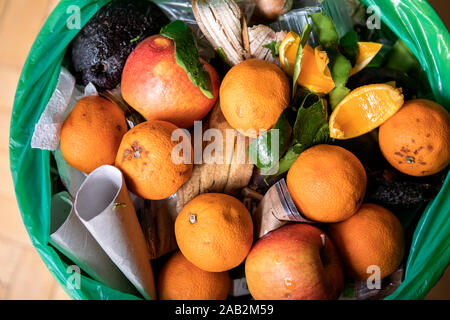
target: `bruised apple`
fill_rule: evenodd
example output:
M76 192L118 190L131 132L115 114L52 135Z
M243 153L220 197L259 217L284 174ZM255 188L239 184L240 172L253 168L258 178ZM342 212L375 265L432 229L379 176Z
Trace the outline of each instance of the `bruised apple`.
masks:
M200 120L206 116L214 105L218 97L219 83L219 76L213 67L205 62L203 66L209 74L211 79L213 98L206 97L198 87L193 84L182 67L177 64L175 57L174 44L172 40L160 35L154 35L142 41L133 51L128 58L123 71L121 87L123 99L148 120L162 120L170 122L181 128L190 128L196 120Z
M253 246L246 260L245 271L249 291L256 300L280 300L284 299L301 300L314 300L337 299L343 290L344 282L344 276L338 252L328 236L319 229L310 225L297 223L288 225L271 232L263 237Z

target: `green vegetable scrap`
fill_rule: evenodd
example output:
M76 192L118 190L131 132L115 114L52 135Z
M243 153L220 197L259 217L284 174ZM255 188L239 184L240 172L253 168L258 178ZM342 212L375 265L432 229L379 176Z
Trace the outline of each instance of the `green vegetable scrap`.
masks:
M339 43L339 36L336 27L331 18L327 15L323 13L314 13L310 15L310 16L317 31L319 36L319 42L326 51L333 50L337 51Z
M326 51L330 61L328 65L330 70L331 75L335 84L335 88L330 93L330 97L331 107L334 109L350 90L346 86L349 77L352 64L340 51L340 42L338 33L332 19L324 13L314 13L310 15L319 35L319 42ZM354 45L356 34L349 33L343 37L342 43L344 46L344 50L347 54L355 56L355 62L357 57L355 51L355 45Z
M301 37L296 56L296 59L294 67L293 80L292 97L294 98L296 93L297 85L297 81L301 71L301 66L303 55L303 48L306 44L310 34L311 34L312 28L310 24L308 24L303 28Z

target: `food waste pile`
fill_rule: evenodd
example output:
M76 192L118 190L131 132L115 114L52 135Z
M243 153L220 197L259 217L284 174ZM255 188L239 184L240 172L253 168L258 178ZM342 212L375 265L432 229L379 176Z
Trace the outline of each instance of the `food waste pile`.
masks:
M370 30L365 23L365 7L356 1L342 1L346 15L332 14L321 1L307 7L298 1L268 0L249 1L219 0L193 0L188 6L188 14L175 17L173 6L144 1L112 0L93 16L70 44L56 92L65 99L51 98L47 112L59 112L63 122L53 130L45 131L45 126L36 126L34 147L52 150L53 184L51 244L83 269L88 276L116 290L151 299L182 300L221 300L233 296L248 299L382 299L399 286L413 228L424 207L440 190L450 164L450 114L424 92L429 86L417 61L405 44L384 29Z

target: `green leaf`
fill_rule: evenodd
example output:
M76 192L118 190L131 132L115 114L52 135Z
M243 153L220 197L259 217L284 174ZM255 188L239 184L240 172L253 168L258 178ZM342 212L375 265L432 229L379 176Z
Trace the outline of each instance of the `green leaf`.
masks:
M256 164L259 169L271 169L284 153L289 145L292 133L292 128L287 118L288 109L286 109L280 116L273 129L270 130L261 134L249 145L248 150L249 156L252 162ZM277 130L277 135L275 130Z
M331 140L330 135L329 128L329 124L330 123L326 122L318 129L314 138L312 142L312 145L322 144L327 143Z
M309 147L313 145L313 142L320 143L324 139L316 139L317 135L323 126L328 124L327 117L328 119L326 105L324 104L322 99L317 96L314 97L316 101L310 106L306 108L303 106L298 110L297 117L294 127L293 132L293 138L295 144L299 144L305 147Z
M218 47L216 50L216 51L219 56L226 64L230 64L230 62L229 62L225 52L223 49L224 48Z
M350 30L345 36L340 39L340 46L342 54L351 62L352 66L355 65L357 59L359 55L358 36L356 31L354 30Z
M301 153L314 145L326 143L330 141L327 109L323 99L314 94L311 93L305 96L301 106L298 110L293 132L293 140L292 144L288 149L285 154L280 160L279 165L279 169L276 175L279 175L289 170L289 169Z
M279 175L284 173L288 171L293 164L301 153L305 150L305 148L299 144L294 145L290 146L285 155L280 159L278 173L275 175Z
M281 44L281 41L277 42L278 41L273 41L267 44L263 45L263 47L269 49L271 53L274 58L278 57L279 53L279 48Z
M176 20L162 28L160 34L174 41L176 62L185 70L192 83L200 89L205 96L211 99L213 97L211 80L208 72L203 68L203 64L201 63L193 34L190 28L182 21Z
M303 48L306 44L312 29L311 25L309 24L308 24L303 28L302 33L299 45L296 56L296 59L294 67L293 80L292 96L294 99L296 91L297 87L297 81L301 71L301 66L303 55Z

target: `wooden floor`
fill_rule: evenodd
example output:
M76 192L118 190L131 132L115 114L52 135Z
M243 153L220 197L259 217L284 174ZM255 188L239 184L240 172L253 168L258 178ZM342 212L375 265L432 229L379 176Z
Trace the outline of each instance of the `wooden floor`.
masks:
M0 54L0 181L0 201L2 205L0 212L0 300L5 299L67 299L68 297L53 278L32 246L24 227L16 203L9 166L8 142L9 138L9 126L14 94L22 66L33 41L45 20L59 0L0 0L0 41L1 45ZM443 279L430 294L429 298L442 299L450 299L450 272L447 272Z
M0 0L0 41L1 45L0 54L0 177L2 182L0 186L0 201L2 205L0 212L0 300L7 299L68 299L67 295L53 278L32 246L21 219L17 206L9 168L9 126L15 90L21 69L35 37L49 14L57 4L58 0Z

